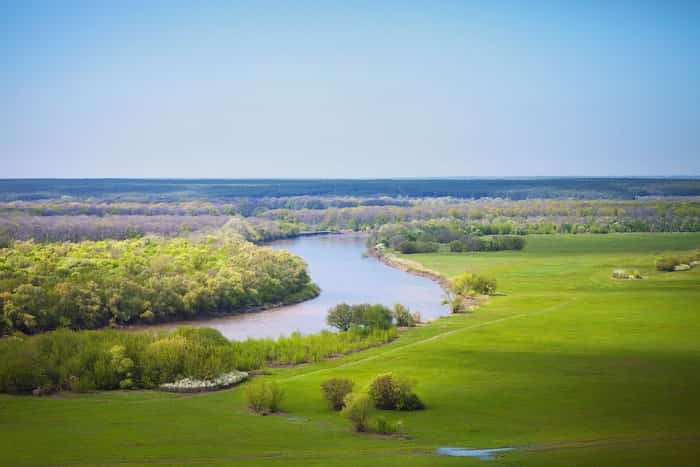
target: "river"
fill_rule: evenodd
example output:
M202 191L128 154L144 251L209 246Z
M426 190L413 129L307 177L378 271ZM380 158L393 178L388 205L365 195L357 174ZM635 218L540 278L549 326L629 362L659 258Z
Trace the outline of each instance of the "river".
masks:
M251 337L278 337L298 330L303 334L316 333L323 329L328 329L325 320L327 309L339 303L381 303L389 306L401 302L413 312L420 312L423 322L448 314L447 306L440 303L443 292L440 286L430 279L409 274L390 267L371 257L364 257L366 237L361 235L345 234L340 235L310 236L272 242L266 246L277 249L285 249L304 258L308 265L311 278L321 289L321 293L317 298L296 304L258 312L246 313L225 317L187 322L186 325L211 327L219 330L226 338L241 340Z

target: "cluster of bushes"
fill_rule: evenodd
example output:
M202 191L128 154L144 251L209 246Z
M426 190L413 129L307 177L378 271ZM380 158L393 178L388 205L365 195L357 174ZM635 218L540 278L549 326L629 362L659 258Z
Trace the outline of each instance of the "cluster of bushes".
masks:
M394 410L407 411L420 410L424 408L423 403L413 391L414 383L409 379L397 376L390 373L379 375L373 380L369 387L368 393L376 408L386 410Z
M204 328L200 329L182 328L172 333L122 332L111 330L89 331L71 331L65 329L30 337L12 336L0 340L0 392L15 393L29 393L36 389L43 393L65 390L81 392L99 389L105 390L114 389L151 388L186 377L201 379L212 379L221 374L235 370L235 356L228 340L215 330Z
M380 304L363 304L349 305L344 303L335 306L328 311L326 319L327 324L342 331L347 331L355 328L366 329L389 329L395 324L402 327L411 327L420 322L420 315L417 313L411 313L408 308L400 304L395 304L392 309Z
M441 250L444 246L452 252L478 251L519 250L525 247L525 240L522 236L504 235L483 236L483 233L470 223L454 219L438 219L436 220L407 222L382 225L369 241L371 245L385 245L404 254L429 253Z
M656 270L667 272L688 270L700 263L700 250L699 250L691 254L687 255L672 256L659 258L656 262Z
M355 430L361 432L367 431L370 427L369 418L371 406L381 410L395 410L406 411L423 409L424 405L417 395L413 392L413 381L389 373L376 376L369 386L367 392L361 393L353 393L354 382L348 379L334 378L324 381L321 386L322 392L332 410L338 411L351 422ZM388 421L383 417L379 417L374 427L375 431L384 434L393 434L400 430L400 422L396 424Z
M466 272L464 272L454 279L451 284L451 290L456 294L462 296L474 295L478 294L483 295L491 295L495 294L497 286L497 280L482 275Z
M452 313L460 313L468 311L465 305L466 299L479 295L492 295L496 294L497 282L495 279L480 275L467 272L464 272L458 276L451 282L445 302L450 305Z
M151 237L134 239L41 244L30 241L16 241L11 248L0 248L0 334L9 334L15 331L31 333L65 327L73 329L89 329L135 323L147 323L186 319L209 313L234 313L249 308L284 302L300 301L318 294L318 288L310 282L304 261L288 252L259 247L247 242L227 236L205 238L200 241Z
M467 237L460 239L450 241L448 245L450 252L483 251L518 250L524 248L526 238L514 236L493 236L491 237ZM427 253L438 252L441 248L441 243L420 240L412 241L407 240L400 242L395 249L404 254Z
M622 280L638 280L644 278L641 273L637 270L632 271L620 269L615 269L612 273L612 278Z
M316 335L302 336L298 333L278 339L251 339L244 341L229 341L214 329L182 327L171 333L146 331L128 332L113 330L74 331L63 329L33 336L12 336L0 339L0 392L20 394L36 390L39 394L65 390L78 392L101 390L141 388L154 388L186 378L201 380L214 380L222 374L240 370L255 370L271 364L292 364L317 361L323 358L369 347L390 341L396 337L396 328L382 329L354 328L346 332L336 333L325 331Z

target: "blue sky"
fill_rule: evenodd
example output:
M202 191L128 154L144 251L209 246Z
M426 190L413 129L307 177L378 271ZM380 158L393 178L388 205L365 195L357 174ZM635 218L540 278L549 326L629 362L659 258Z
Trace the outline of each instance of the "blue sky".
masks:
M589 1L260 2L170 1L69 2L2 2L0 12L0 177L361 177L612 175L700 175L700 2Z

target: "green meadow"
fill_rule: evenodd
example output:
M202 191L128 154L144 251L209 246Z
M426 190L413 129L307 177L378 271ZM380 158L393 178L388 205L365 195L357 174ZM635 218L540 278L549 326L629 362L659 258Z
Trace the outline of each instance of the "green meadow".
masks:
M546 465L693 466L700 460L700 266L685 272L662 273L655 270L654 259L660 255L700 248L700 234L633 234L528 236L524 251L417 254L409 258L449 277L468 270L497 278L500 293L473 313L452 316L407 331L390 344L321 363L275 369L236 388L216 393L188 395L143 391L120 391L40 397L0 395L0 464L10 466L37 465L305 465L386 466L481 465L485 460L436 456L438 447L517 447L485 465L536 466ZM328 409L318 386L330 376L354 379L357 388L363 389L375 375L389 371L416 379L416 391L427 406L425 411L381 413L391 420L403 420L403 435L391 437L354 433L347 421ZM246 406L245 385L275 380L286 392L285 413L263 417L250 414ZM638 269L646 278L642 280L613 280L610 275L615 268Z

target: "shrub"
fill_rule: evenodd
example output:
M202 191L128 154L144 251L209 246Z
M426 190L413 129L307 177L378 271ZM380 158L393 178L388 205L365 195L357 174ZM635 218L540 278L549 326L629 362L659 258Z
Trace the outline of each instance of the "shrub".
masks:
M375 378L370 385L369 390L369 394L374 403L375 407L382 409L395 409L398 396L398 388L393 376L390 372L389 374L380 375Z
M370 400L367 394L361 393L348 393L344 399L344 407L340 413L352 423L355 430L359 432L363 432L367 430L370 405Z
M466 311L464 303L464 298L460 295L455 295L449 300L449 304L451 313L462 313Z
M449 248L451 252L463 252L465 249L465 245L463 241L461 240L454 240L449 243Z
M425 253L430 253L438 251L439 247L439 244L435 242L423 241L404 241L399 244L397 248L400 252L404 254Z
M676 265L680 264L680 259L673 257L665 257L659 258L656 262L656 266L657 270L662 271L669 272L673 271Z
M354 323L354 311L350 305L344 303L337 305L328 310L326 320L327 324L340 330L341 331L346 331L352 327Z
M282 411L281 405L285 397L285 392L275 381L268 386L268 408L270 413L274 413Z
M30 393L33 390L47 384L49 379L44 369L39 363L39 356L35 348L26 346L22 339L14 337L10 337L5 341L0 341L0 391L12 394Z
M246 392L248 407L255 413L263 415L267 414L267 388L265 383L260 384L247 387Z
M395 422L395 423L388 420L384 417L381 416L376 419L375 429L377 433L388 435L399 433L401 429L402 425L402 421Z
M492 295L496 292L497 283L495 279L485 277L480 275L464 272L453 281L451 288L454 293L460 296L465 296L473 294Z
M625 280L635 280L644 278L638 270L629 271L627 270L617 269L613 271L612 276L614 279Z
M414 392L402 390L399 392L399 396L396 403L396 409L402 411L408 411L421 410L425 408L424 404L420 399Z
M471 289L475 292L479 294L486 295L492 295L495 293L497 284L495 279L493 279L478 275L473 275L469 283Z
M379 375L371 382L369 389L369 395L373 401L376 408L387 410L418 410L424 407L417 395L412 391L413 383L406 379L397 377L390 373Z
M392 313L387 307L379 304L373 305L367 304L353 305L354 313L354 323L359 326L372 329L389 329L392 325Z
M276 383L270 383L264 382L257 385L253 385L247 388L246 393L249 408L258 414L265 415L281 411L281 404L285 396L284 390Z
M685 256L681 256L663 257L656 260L656 270L668 272L689 270L693 266L697 264L700 259L700 250Z
M344 400L346 395L352 392L354 384L352 380L339 378L333 378L322 382L321 387L322 391L332 410L341 410L344 406Z
M396 325L402 327L412 327L416 324L414 315L412 315L409 309L403 305L399 304L395 304L392 310L392 314Z
M354 305L340 304L328 310L326 320L327 324L342 331L347 331L354 327L361 327L373 329L389 329L392 324L392 311L383 305L379 304L358 304Z

